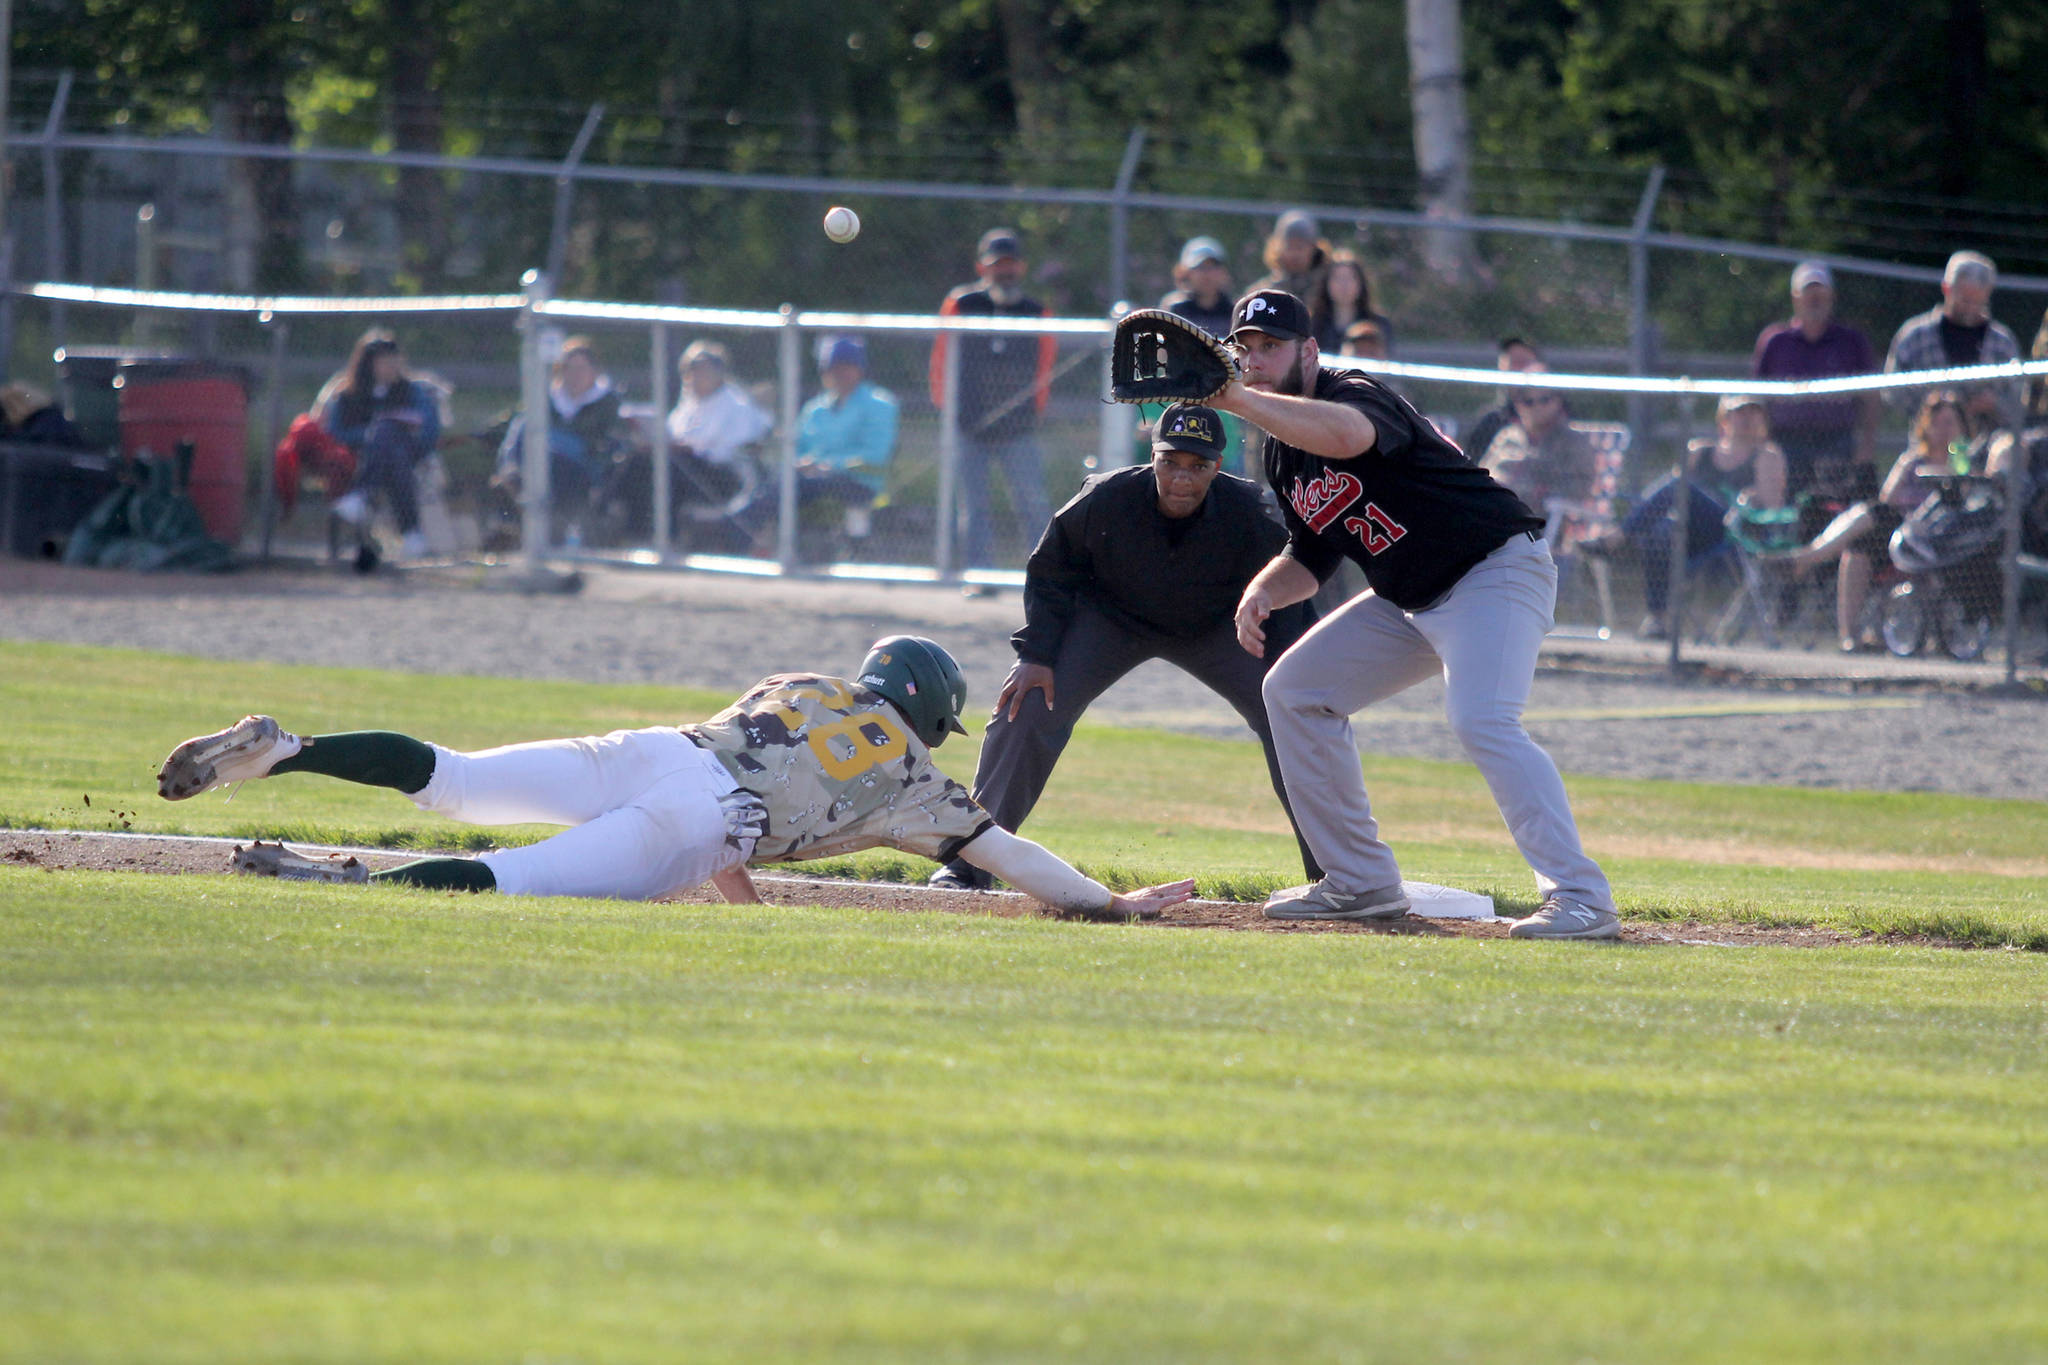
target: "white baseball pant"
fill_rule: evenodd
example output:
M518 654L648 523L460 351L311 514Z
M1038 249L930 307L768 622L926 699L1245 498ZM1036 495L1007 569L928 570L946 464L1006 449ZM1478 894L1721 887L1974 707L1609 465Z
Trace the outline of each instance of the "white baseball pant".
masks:
M434 745L434 774L426 787L410 797L419 808L474 825L553 824L574 827L533 845L482 854L503 894L647 899L700 884L742 858L726 840L726 823L718 798L738 785L711 753L698 747L674 727L657 727L592 737L523 743L466 754Z
M1393 851L1380 839L1366 789L1350 715L1440 672L1446 681L1446 718L1487 784L1544 897L1556 893L1597 908L1613 909L1612 891L1601 869L1584 853L1560 773L1521 725L1541 642L1552 623L1558 570L1543 543L1518 534L1467 573L1442 602L1422 612L1405 612L1372 593L1362 594L1316 625L1272 667L1263 686L1271 725L1295 819L1334 890L1353 894L1396 884L1402 879Z

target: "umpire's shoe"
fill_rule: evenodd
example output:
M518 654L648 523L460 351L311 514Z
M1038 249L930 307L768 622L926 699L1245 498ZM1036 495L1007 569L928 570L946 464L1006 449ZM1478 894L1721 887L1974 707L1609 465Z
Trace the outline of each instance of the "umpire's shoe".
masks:
M305 745L299 736L283 731L273 717L249 716L222 731L190 739L179 745L164 762L159 773L159 793L165 800L183 800L220 786L268 776L275 764L298 753Z
M995 879L989 872L962 861L957 860L943 865L928 878L927 886L937 889L956 891L987 891L993 889Z
M1333 890L1326 879L1310 884L1293 887L1274 893L1263 909L1265 917L1280 920L1383 920L1399 918L1408 911L1411 902L1399 884L1356 893L1346 893Z

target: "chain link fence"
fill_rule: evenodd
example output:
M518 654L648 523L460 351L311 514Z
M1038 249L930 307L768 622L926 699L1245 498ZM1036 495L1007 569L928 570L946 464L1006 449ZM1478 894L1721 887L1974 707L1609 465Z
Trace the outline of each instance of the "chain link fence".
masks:
M1127 144L1112 183L1079 191L675 169L644 159L407 156L78 132L56 99L40 134L13 138L15 273L90 286L237 292L285 232L313 311L105 307L59 291L8 300L12 374L74 390L48 357L127 353L208 357L249 372L251 465L263 466L285 423L308 407L367 325L394 324L413 365L441 381L449 419L439 458L444 548L617 554L1012 582L1044 519L1092 470L1143 456L1134 414L1101 403L1101 337L1117 301L1151 304L1172 287L1181 243L1203 234L1223 244L1231 292L1267 273L1266 238L1286 202L1155 194L1134 187L1143 139ZM1485 370L1502 335L1538 340L1556 372L1741 378L1759 326L1785 316L1792 250L1655 231L1661 177L1636 189L1634 221L1621 227L1497 217L1450 225L1394 209L1310 203L1328 247L1353 252L1370 275L1369 307L1389 320L1395 360ZM1579 542L1616 532L1695 443L1717 434L1712 399L1621 385L1569 392L1568 418L1589 451L1591 509L1560 508L1563 625L1590 633L1626 633L1649 618L1684 638L1835 647L1844 633L1905 644L1913 631L1831 619L1827 566L1803 565L1793 588L1769 588L1785 540L1826 530L1825 507L1810 498L1798 523L1714 530L1687 511L1692 549L1713 540L1720 557L1646 572L1643 553L1574 554ZM362 296L433 289L501 289L523 269L544 262L566 296L660 300L545 314L530 342L545 351L583 333L624 401L616 445L561 467L539 521L510 417L531 404L517 304L400 311ZM1043 356L1037 336L963 335L962 354L1012 345L1030 364L963 365L951 379L933 362L940 298L974 274L974 239L998 222L1023 234L1028 292L1065 326ZM888 452L835 480L799 448L835 338L861 341L861 380L894 406ZM700 342L725 348L726 381L770 423L753 441L692 464L666 433L692 382L681 361ZM1897 323L1937 302L1937 271L1834 255L1839 313L1883 347ZM1493 375L1397 374L1415 403L1455 437L1507 398ZM1987 586L1952 596L1969 611L1996 597L1996 627L2032 607L2020 519ZM2006 274L1993 307L2027 341L2048 280ZM287 168L295 211L286 222L265 221L246 169L256 159ZM1912 405L1884 407L1877 435L1879 483L1911 437ZM269 534L340 543L316 496ZM1919 647L1969 652L1971 634L1937 601ZM817 227L826 206L842 201L862 211L861 237L836 246ZM1448 279L1427 264L1442 233L1463 233L1473 266ZM1986 500L2025 511L2029 489L1948 488L1980 523ZM1869 554L1872 598L1892 598L1881 559ZM1604 208L1625 205L1625 186L1609 176Z

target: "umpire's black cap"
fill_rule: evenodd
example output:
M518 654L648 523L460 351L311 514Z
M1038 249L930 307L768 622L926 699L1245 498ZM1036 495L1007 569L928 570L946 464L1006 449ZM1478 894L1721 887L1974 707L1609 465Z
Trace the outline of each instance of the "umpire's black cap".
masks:
M1209 407L1193 403L1175 403L1166 408L1155 425L1152 449L1155 454L1176 450L1191 453L1209 460L1220 461L1224 452L1226 440L1220 415Z
M1308 309L1300 298L1290 292L1279 289L1262 289L1251 292L1237 302L1232 313L1231 337L1246 331L1257 331L1285 340L1301 340L1315 335Z

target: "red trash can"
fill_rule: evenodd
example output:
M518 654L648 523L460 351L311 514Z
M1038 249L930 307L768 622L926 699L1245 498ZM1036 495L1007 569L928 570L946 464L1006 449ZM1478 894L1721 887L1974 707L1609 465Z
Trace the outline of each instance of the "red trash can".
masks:
M231 546L238 545L242 532L247 475L246 448L250 376L243 367L201 360L141 360L121 364L116 374L122 452L132 458L145 451L159 458L172 458L180 442L190 441L195 452L188 491L209 535Z

